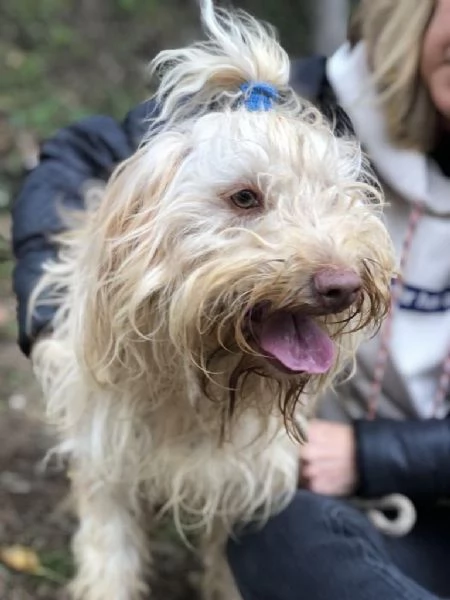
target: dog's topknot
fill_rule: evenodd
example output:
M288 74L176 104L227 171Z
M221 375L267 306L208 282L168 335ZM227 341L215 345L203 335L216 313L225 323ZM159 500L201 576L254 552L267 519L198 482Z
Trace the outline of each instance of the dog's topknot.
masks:
M159 119L166 123L192 115L194 109L197 117L203 108L204 113L213 106L219 109L234 105L244 93L242 86L246 83L265 82L283 93L288 87L290 72L290 63L288 55L278 42L276 31L270 24L262 23L241 10L229 11L222 8L214 7L212 0L200 0L202 23L208 40L179 49L165 50L159 53L151 64L151 72L160 76L156 100L161 109Z

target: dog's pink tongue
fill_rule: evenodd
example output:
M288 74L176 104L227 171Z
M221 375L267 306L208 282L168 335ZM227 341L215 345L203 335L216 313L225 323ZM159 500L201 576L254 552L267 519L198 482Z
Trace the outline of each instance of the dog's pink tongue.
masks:
M334 344L328 335L310 317L297 315L283 311L278 311L263 322L259 335L259 342L262 349L269 355L277 360L288 370L294 372L304 372L312 374L318 374L326 372L331 366L334 358Z

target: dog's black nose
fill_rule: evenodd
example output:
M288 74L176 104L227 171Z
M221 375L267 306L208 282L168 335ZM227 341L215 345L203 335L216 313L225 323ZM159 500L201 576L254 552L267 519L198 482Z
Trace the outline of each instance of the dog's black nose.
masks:
M361 291L362 283L360 276L354 271L350 269L341 269L325 268L320 270L313 276L312 283L312 287L314 298L320 306L328 312L339 312L351 306L357 299Z

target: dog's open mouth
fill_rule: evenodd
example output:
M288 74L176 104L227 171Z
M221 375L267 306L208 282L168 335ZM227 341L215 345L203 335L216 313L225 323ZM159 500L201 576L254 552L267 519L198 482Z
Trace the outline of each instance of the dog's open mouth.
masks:
M327 372L332 366L335 354L335 347L333 341L312 317L300 311L279 310L274 312L257 311L251 315L252 333L258 349L275 367L292 374L296 373L319 374Z

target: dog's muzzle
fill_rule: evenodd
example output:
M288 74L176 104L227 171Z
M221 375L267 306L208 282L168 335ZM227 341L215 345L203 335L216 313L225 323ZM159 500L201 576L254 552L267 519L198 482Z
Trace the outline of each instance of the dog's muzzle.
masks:
M311 280L311 293L312 301L310 306L295 310L282 309L273 311L262 303L251 312L250 317L251 333L257 350L278 369L290 374L324 374L332 367L335 356L335 344L316 317L340 313L355 304L361 296L362 286L361 278L355 271L348 269L324 268L315 273Z

